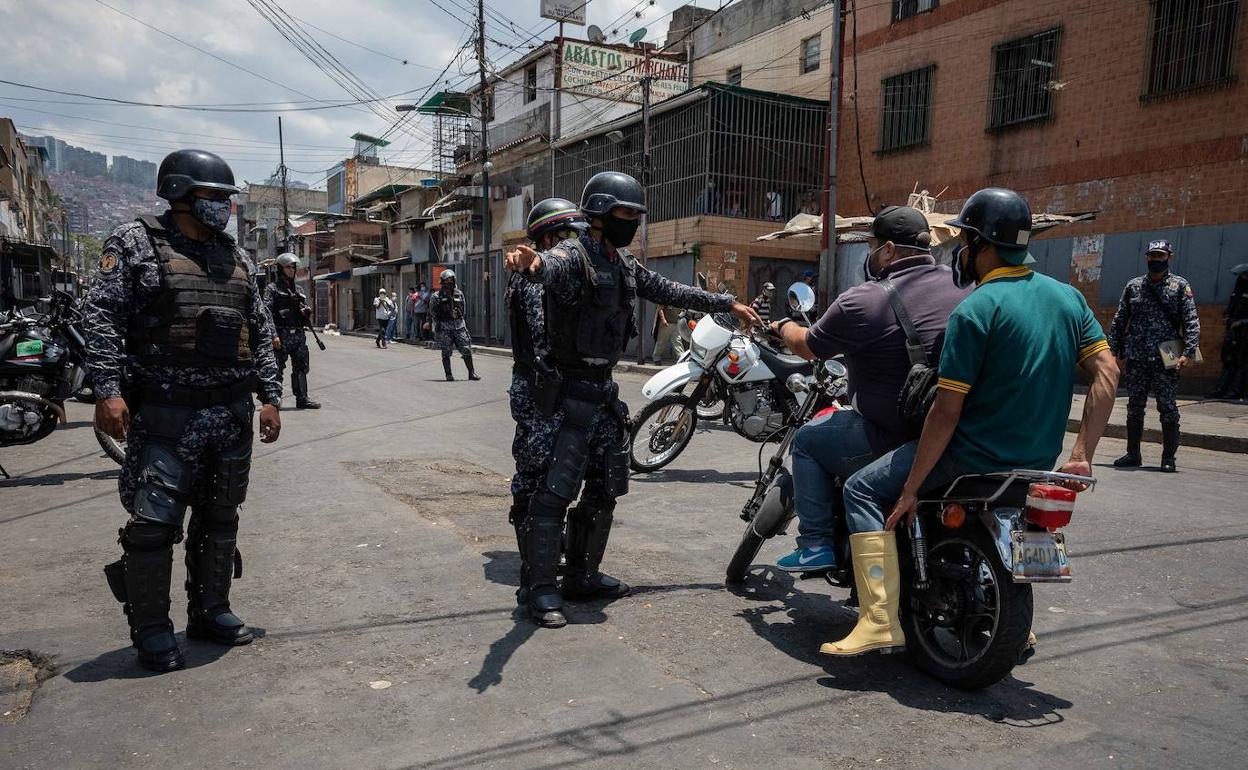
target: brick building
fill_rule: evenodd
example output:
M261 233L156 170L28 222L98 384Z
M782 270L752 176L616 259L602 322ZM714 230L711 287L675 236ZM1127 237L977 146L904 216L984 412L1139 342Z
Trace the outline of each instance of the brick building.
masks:
M955 213L966 196L985 185L1007 186L1024 193L1035 211L1071 214L1095 211L1095 220L1049 231L1032 243L1040 270L1079 287L1107 326L1127 279L1144 272L1142 248L1149 238L1166 237L1176 245L1175 271L1191 280L1202 318L1202 349L1208 362L1192 371L1193 377L1214 377L1223 331L1220 315L1233 283L1228 267L1248 260L1248 86L1236 79L1248 70L1248 48L1243 42L1241 0L1107 0L1093 4L1071 0L945 0L941 2L863 3L854 28L853 3L847 4L838 168L838 214L853 215L903 200L917 185L942 194L939 209Z

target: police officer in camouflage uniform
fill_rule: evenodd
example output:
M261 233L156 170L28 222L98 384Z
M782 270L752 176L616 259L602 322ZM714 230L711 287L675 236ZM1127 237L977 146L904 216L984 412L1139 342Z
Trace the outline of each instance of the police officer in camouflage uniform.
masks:
M1187 280L1168 271L1173 250L1169 240L1154 240L1149 243L1146 253L1148 274L1130 280L1125 288L1108 334L1110 348L1125 371L1122 382L1128 393L1126 454L1114 462L1115 467L1138 467L1142 463L1140 451L1147 397L1150 391L1154 393L1163 433L1162 471L1176 472L1175 458L1179 444L1180 416L1176 402L1179 372L1189 364L1199 346L1200 326L1192 290ZM1182 340L1183 349L1177 367L1166 369L1158 349L1160 343L1176 339Z
M562 600L612 599L627 595L630 587L599 571L612 523L616 499L627 492L628 473L627 408L620 400L611 370L635 332L634 307L637 296L660 304L711 312L730 312L754 324L761 323L756 312L726 295L717 295L676 283L642 267L627 249L646 210L642 186L630 175L603 171L590 179L582 194L580 208L591 224L591 230L541 253L522 245L506 254L506 267L545 288L545 316L553 373L531 381L534 402L550 420L542 422L530 446L542 459L540 485L530 501L529 514L523 526L523 549L528 570L527 597L530 613L537 623L550 628L566 625ZM561 588L557 579L565 514L584 483L583 495L568 517L567 571Z
M440 288L429 300L431 318L434 324L435 340L442 353L442 360L446 381L454 381L451 365L452 349L458 350L462 356L468 371L469 380L480 380L474 369L470 336L465 322L466 304L464 295L457 287L455 272L447 268L440 273Z
M264 293L265 302L277 331L273 341L278 366L279 382L283 381L286 363L289 358L292 365L291 385L298 409L320 409L320 404L308 397L307 375L310 368L310 356L304 329L311 311L306 301L306 297L297 287L295 279L299 258L291 253L283 253L276 259L279 274L274 282L266 286Z
M517 469L510 484L513 498L509 519L515 529L521 558L521 588L516 595L523 602L527 577L524 555L524 530L532 497L539 489L546 474L548 462L542 437L550 418L540 410L534 399L533 389L541 389L554 370L549 358L550 349L545 326L544 291L542 286L512 273L505 298L510 320L513 355L513 375L509 393L511 414L517 425L511 451ZM573 202L560 198L548 198L536 204L527 217L527 234L537 250L545 251L565 240L576 238L589 228L589 222Z
M1241 263L1230 270L1238 276L1224 313L1225 335L1221 350L1222 373L1216 389L1208 395L1213 399L1230 398L1235 399L1248 397L1248 263Z
M242 560L237 549L238 508L246 497L252 450L253 393L260 399L260 439L268 444L279 437L281 387L272 345L274 331L247 257L224 231L231 214L230 195L238 192L230 167L218 155L198 150L179 150L166 157L158 169L157 194L170 202L170 210L157 217L144 216L115 230L106 242L84 309L87 362L97 392L96 423L107 435L128 441L119 482L121 502L131 518L119 532L123 558L104 569L111 589L124 606L139 664L154 671L170 671L184 666L169 613L173 546L183 538L183 522L188 506L191 512L186 538L188 614L187 635L226 645L249 644L253 633L230 608L230 582L241 575Z

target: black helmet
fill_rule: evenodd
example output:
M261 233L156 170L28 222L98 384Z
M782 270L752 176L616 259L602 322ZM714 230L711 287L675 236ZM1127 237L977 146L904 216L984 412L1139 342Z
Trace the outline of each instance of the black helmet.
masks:
M535 242L540 242L541 238L549 232L556 229L573 229L581 232L590 226L585 217L571 201L561 198L554 197L542 200L532 207L527 219L527 236Z
M589 180L582 193L580 208L588 217L599 217L607 215L613 208L623 206L644 214L647 210L644 204L644 191L640 183L633 177L620 172L600 172Z
M196 188L201 188L227 191L232 194L241 191L236 185L232 171L227 163L219 156L210 152L193 149L183 149L171 153L162 160L158 170L157 195L169 201L180 200Z
M990 243L1007 250L1024 250L1028 247L1032 226L1032 218L1029 205L1023 197L1014 191L1003 188L985 188L973 194L965 203L957 218L949 220L945 224L976 233Z

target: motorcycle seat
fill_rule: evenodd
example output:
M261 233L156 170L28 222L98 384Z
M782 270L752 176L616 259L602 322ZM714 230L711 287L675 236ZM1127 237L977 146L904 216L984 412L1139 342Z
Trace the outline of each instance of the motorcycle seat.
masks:
M764 346L759 346L761 359L779 380L785 380L792 374L799 374L805 376L812 374L814 370L814 363L798 356L775 353Z
M970 475L957 480L951 485L932 491L934 499L986 499L996 494L1005 480L1003 476L987 475ZM998 505L1006 507L1024 507L1031 481L1027 479L1015 479L994 502Z

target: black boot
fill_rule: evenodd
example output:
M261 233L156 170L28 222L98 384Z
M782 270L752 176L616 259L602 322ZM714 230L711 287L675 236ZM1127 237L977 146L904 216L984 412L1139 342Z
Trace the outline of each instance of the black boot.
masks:
M105 572L115 596L123 603L129 626L132 643L136 650L138 663L148 670L162 673L184 668L185 662L176 640L169 615L172 560L172 537L165 539L164 528L151 525L128 525L122 531L121 541L124 551L122 559L106 567ZM151 547L141 547L139 543L149 543Z
M1162 423L1163 449L1160 468L1164 472L1172 473L1177 472L1175 456L1180 443L1180 423Z
M1233 367L1224 366L1216 387L1206 395L1207 399L1223 399L1228 397L1234 385L1238 378L1237 373Z
M465 354L463 358L468 371L468 379L474 381L478 381L482 379L475 372L472 354Z
M449 355L447 356L443 356L442 360L446 381L454 381L455 379L452 372L451 365L451 359Z
M527 599L530 615L537 624L550 629L566 626L567 620L562 611L563 604L557 581L558 564L560 556L563 518L567 503L548 493L542 492L533 498L524 529L524 545L525 561L528 567Z
M1142 463L1140 448L1143 432L1144 417L1128 416L1126 425L1127 433L1127 453L1113 462L1114 467L1121 468L1139 467Z
M195 515L189 528L186 549L188 612L187 636L232 646L244 645L254 641L252 631L230 610L229 593L233 579L241 576L241 558L237 550L237 514L232 522L227 524L215 523L212 531L205 529L200 516ZM218 522L227 516L218 516Z
M319 409L321 405L307 396L307 372L296 371L292 373L292 389L296 397L296 405L297 409Z
M509 520L515 531L520 560L519 586L516 592L517 603L522 606L527 603L527 589L529 578L525 545L525 523L527 519L530 502L530 497L517 495L513 497L513 504L509 512Z
M614 600L628 595L631 590L630 586L598 570L605 552L613 519L614 501L583 499L569 514L568 556L567 575L564 581L564 596L571 601L585 601L599 599Z
M1229 383L1226 397L1232 399L1240 399L1248 397L1248 366L1235 368L1233 376Z

